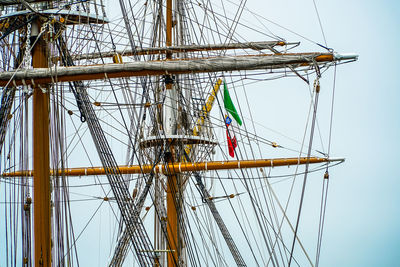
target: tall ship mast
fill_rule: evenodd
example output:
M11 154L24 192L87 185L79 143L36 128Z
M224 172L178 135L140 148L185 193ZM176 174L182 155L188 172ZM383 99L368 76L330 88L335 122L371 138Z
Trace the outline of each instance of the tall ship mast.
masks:
M345 161L330 155L334 86L323 86L324 74L336 75L336 66L357 60L357 54L340 54L323 45L317 44L318 51L302 51L299 41L290 42L251 25L241 17L249 12L243 2L172 0L68 1L0 0L1 94L0 121L0 213L0 266L15 266L318 266L325 215L330 168ZM274 80L295 79L305 88L293 104L298 111L288 117L255 104L270 94L262 89ZM303 216L310 180L318 181L320 201L313 206L315 246L307 247L303 225L309 221ZM284 125L296 125L299 117L305 122L296 129L298 135L292 138L268 126L281 116L290 119ZM321 108L330 122L326 125L317 119ZM272 106L277 102L284 107L286 99L269 98ZM319 108L319 101L328 101L330 96L333 103ZM259 122L253 110L261 110L263 121ZM321 129L329 132L323 143ZM263 39L250 39L260 34Z

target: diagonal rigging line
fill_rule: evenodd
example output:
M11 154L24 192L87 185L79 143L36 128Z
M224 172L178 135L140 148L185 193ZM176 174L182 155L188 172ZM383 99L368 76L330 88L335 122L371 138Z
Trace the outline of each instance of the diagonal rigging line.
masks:
M130 199L130 195L127 187L119 171L117 164L106 139L103 131L94 112L85 89L82 87L78 89L82 92L76 94L81 98L83 111L95 144L104 168L107 168L107 176L108 178L119 207L121 211L123 219L127 228L130 233L131 239L140 262L144 266L152 262L153 255L150 255L152 250L149 238L140 219L136 208L132 201L126 201L126 199ZM140 250L146 251L144 256ZM138 242L143 244L136 243Z
M125 258L126 253L129 247L129 229L130 228L126 227L118 241L110 266L120 266L123 262ZM119 3L121 10L123 14L125 27L126 28L130 46L134 54L135 59L139 60L140 59L136 52L137 46L136 48L134 37L131 29L131 25L128 19L128 15L124 1L120 0ZM140 214L146 198L150 190L153 181L154 173L152 173L147 181L144 189L139 199L136 203L136 212ZM142 105L144 100L148 97L146 93L147 89L147 78L140 77L140 84L143 89L142 100ZM166 221L160 220L163 233L166 235L167 231L166 226ZM159 217L166 217L166 211L162 210L156 212ZM135 134L135 144L131 143L133 150L136 144L139 128L138 126ZM145 112L142 107L138 118L146 117L146 110ZM136 28L135 29L138 34L139 29L135 18L133 18L133 22L134 26L132 28ZM142 49L143 41L139 38L138 43ZM159 157L161 156L162 152L160 151ZM179 265L176 261L174 265ZM118 101L116 95L115 97L118 104ZM158 160L153 164L155 165L159 160ZM139 33L138 36L142 36Z
M9 120L9 116L13 102L15 95L15 91L16 91L14 87L10 88L4 88L3 93L1 98L0 117L0 154L2 149L5 138L6 133Z
M205 186L202 181L200 174L197 172L192 172L196 180L196 185L199 189L202 195L202 197L207 204L218 226L235 261L238 266L247 266L243 259L235 243L219 213ZM189 156L185 153L186 161L190 162Z
M295 232L295 230L287 215L286 211L284 210L276 194L268 180L266 176L264 175L265 180L269 189L271 192L273 197L277 203L279 208L281 211L283 215L283 217L287 222L292 231ZM314 267L314 266L309 256L300 240L298 236L295 237L307 259L312 267ZM279 232L281 231L279 228Z
M130 238L129 233L129 229L130 228L126 227L118 241L118 243L111 261L110 266L118 266L122 265L122 263L128 250L129 246L129 240ZM154 173L152 173L139 199L136 204L136 208L139 213L142 209L143 205L151 186Z
M323 37L325 44L326 48L328 46L327 43L326 37L323 29L322 24L318 10L316 4L315 0L313 0L314 7L318 18L319 24Z
M150 266L154 264L155 257L150 239L139 216L140 214L137 209L130 196L128 188L123 179L102 128L95 113L84 85L81 81L70 83L70 86L76 98L77 103L81 112L81 119L86 120L102 164L107 173L107 177L114 194L124 222L129 232L129 235L136 253L136 255L141 266ZM58 38L59 42L59 50L65 65L69 66L73 65L72 59L62 38Z
M126 256L126 254L129 248L129 231L128 227L126 227L118 241L118 243L111 261L110 266L121 266ZM145 188L143 190L136 204L136 208L138 213L142 210L145 200L150 190L153 181L154 173L151 173L149 178L146 182ZM160 221L163 233L166 235L167 231L166 221L162 220L161 221L161 217L166 217L166 210L162 209L156 213L160 217Z
M323 188L322 193L320 213L320 218L318 236L317 247L316 260L315 264L317 267L319 266L319 262L322 243L323 229L324 227L327 198L329 182L329 175L328 168L329 166L326 167L326 171L325 175L328 177L324 177ZM336 69L337 65L335 63L333 82L333 87L331 107L331 111L329 131L328 152L327 151L328 158L330 155L331 140L332 128L333 118L334 104L336 84ZM326 188L325 190L325 186L326 184Z

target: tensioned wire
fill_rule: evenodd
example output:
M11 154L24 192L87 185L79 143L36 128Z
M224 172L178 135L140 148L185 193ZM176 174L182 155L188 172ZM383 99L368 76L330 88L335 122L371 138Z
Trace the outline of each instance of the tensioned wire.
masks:
M124 122L125 125L125 129L129 130L128 129L126 123ZM122 115L122 117L123 121L125 120L124 119ZM121 110L120 109L121 116L122 114ZM142 86L143 84L143 79L142 81ZM145 98L142 98L142 102L143 100ZM134 145L131 147L134 148ZM114 95L115 97L115 93L114 91ZM129 132L128 130L128 134L129 136ZM131 141L131 138L130 139Z
M216 101L217 100L218 105L220 109L220 113L223 114L220 103L219 104L219 100L217 97ZM249 242L248 243L249 247L251 251L253 251L251 246ZM222 183L221 184L224 189L226 195L226 193L227 193L225 188L224 187ZM237 220L239 224L240 226L241 224L240 221L242 220L238 220L237 218ZM235 212L235 216L237 216L235 211L234 210L232 206L232 210ZM266 244L268 248L268 244L266 242ZM245 236L245 237L247 241L246 234ZM243 229L241 225L242 231L243 231ZM235 183L233 186L235 187ZM229 202L231 205L230 201ZM265 236L264 239L265 241ZM260 222L259 220L258 222ZM243 181L242 182L243 184ZM263 235L264 237L264 234Z
M271 244L272 242L271 236L271 232L270 232L267 224L273 221L271 217L271 213L268 204L266 206L269 218L270 219L266 221L262 219L263 226L260 227L262 234L264 234L262 230L263 228L266 229L267 239L268 237L268 243ZM255 193L253 197L252 198L250 194L251 202L253 204L255 200L258 204L255 205L259 206L258 205L262 206L261 196L258 192L254 190L250 190L246 184L246 189ZM273 265L278 264L278 258L274 249L270 250L268 254L273 256L275 260L276 261L272 262ZM236 92L235 87L233 87L236 99L236 102L239 103L239 101ZM251 158L254 158L254 150L253 152L252 146L250 146L250 150L252 154ZM256 185L251 182L248 182L253 189ZM246 173L253 173L253 170L245 170ZM247 150L245 148L244 152L246 156L246 158L248 158L247 154ZM239 104L239 111L243 118L243 114L241 113L241 109ZM239 135L243 136L242 135L242 134L239 127ZM258 211L254 210L254 215L255 213L258 218L257 212ZM246 122L244 122L243 127L244 125L246 132ZM245 136L243 137L249 139L249 135ZM263 195L265 199L265 192L263 192ZM239 150L240 154L242 154L241 150ZM267 247L269 251L268 245L267 243ZM258 169L256 171L258 174ZM260 220L258 220L260 224ZM250 113L251 115L251 110ZM243 157L242 155L240 156ZM262 210L261 208L260 211Z
M75 134L77 134L77 131L75 131ZM269 140L269 142L270 142L270 141Z
M317 249L315 265L319 266L320 253L321 251L323 231L325 219L326 206L327 202L328 191L329 181L329 177L328 178L323 180L323 186L321 200L320 217L318 234ZM333 120L334 104L336 85L336 64L335 67L334 71L333 88L332 93L331 110L330 123L329 128L328 149L327 156L330 157L331 139ZM326 169L326 173L329 176L329 172L328 168L329 166L328 165Z
M17 247L16 245L15 247ZM14 154L15 154L15 153L14 152Z
M326 38L323 27L322 28L322 24L319 12L317 7L316 2L317 1L313 0L313 2L316 14L317 15L320 28L325 44L325 47L329 47L328 46Z
M103 191L107 196L107 194L105 192L104 188ZM113 209L112 208L114 215L115 217L115 213ZM85 148L84 148L86 153L87 153ZM76 251L76 246L75 248L75 253ZM81 141L81 138L78 139ZM89 159L90 162L90 157L88 157ZM57 83L56 86L57 88ZM72 227L71 229L73 229ZM63 106L64 108L64 105ZM73 121L72 122L73 124ZM71 218L71 215L70 216Z
M237 213L233 207L231 201L227 201L230 205L236 219L237 223L238 223L247 243L255 261L257 262L257 260L256 256L255 256L251 245L245 233L242 222L243 221L243 217L242 216L242 220L239 220ZM217 96L216 100L221 114L223 114L219 100ZM221 180L220 179L220 183L223 189L225 194L227 194L227 191ZM211 75L209 75L211 81ZM218 173L217 174L218 176Z
M245 96L246 102L250 115L250 120L252 123L254 134L257 135L256 129L254 123L254 122L247 95L246 90L244 90L244 94ZM273 202L269 194L268 193L270 204L271 202L271 207L273 211L275 221L276 225L278 220L277 216L273 203ZM270 218L270 219L272 223L272 219L270 214L269 207L267 200L264 198L265 204L267 208ZM259 144L257 144L258 149L259 151L259 155L262 156L262 154L261 149ZM280 245L278 247L281 257L282 263L283 261L282 254ZM280 240L284 240L283 239L279 232L277 237L276 235L276 241L279 237ZM250 141L250 138L247 131L246 130L246 135L248 140ZM236 89L235 91L236 99L238 100L236 92ZM254 153L252 149L252 153L254 157ZM243 83L243 79L242 82L242 86L244 87ZM264 197L265 197L265 192L263 192ZM261 185L261 181L260 179L260 183ZM258 175L258 170L257 173Z
M306 171L304 175L303 183L300 201L296 223L296 225L292 244L291 249L289 261L288 265L290 266L292 261L296 239L298 230L303 203L306 185L308 174L309 163L307 163L306 166ZM309 144L308 153L307 157L309 158L311 153L311 149L313 141L317 110L319 97L319 90L317 89L319 86L319 77L317 77L317 80L315 80L313 93L315 91L316 91L315 96L315 100L316 101L312 102L313 108L313 117L311 123Z
M317 42L312 40L309 38L290 29L280 24L262 16L246 8L246 12L247 11L256 17L257 17L268 22L285 30L291 33L300 37L301 38L310 42L326 49L327 49L327 47L323 46ZM230 0L226 0L229 2L233 4L235 3ZM322 27L322 23L321 25L321 29L323 32ZM267 29L268 31L268 28Z
M246 132L247 136L249 134L254 136L255 137L249 139L251 140L255 140L258 142L265 142L265 144L272 145L273 141L268 140L261 137L259 137L255 134L245 130L240 130ZM299 142L283 134L278 132L278 131L267 128L269 130L279 134L288 139L300 144ZM110 127L114 128L122 134L124 134L123 132L119 130L109 123L101 119L101 117L100 116L99 120L106 125L110 126ZM109 116L113 116L108 111L111 109L107 108L106 108L102 105L100 108L108 113ZM297 151L298 153L298 150L292 149L284 146L278 145L281 148L288 149L286 150ZM114 138L116 137L109 135L117 141L122 142L120 139ZM119 124L120 124L115 117L113 117L115 121ZM219 125L212 122L211 123L212 125L217 126ZM265 126L258 123L261 127L266 128ZM106 116L108 115L104 115L104 119ZM209 117L213 118L215 117L211 116ZM258 122L253 122L256 123Z
M6 252L7 250L6 264L11 263L11 266L17 266L17 255L19 246L18 243L19 222L18 215L21 210L21 218L23 215L23 213L21 205L13 205L9 204L9 216L7 216L7 207L5 207L5 213L6 241ZM16 159L17 152L16 151L16 132L18 131L18 127L22 127L23 125L16 122L15 117L13 120L13 124L9 126L9 128L13 134L9 135L8 144L9 142L9 151L3 151L3 153L7 153L8 157L4 157L5 163L4 165L7 166L6 161L8 161L11 167L15 172L16 164L17 160ZM16 199L19 198L24 199L24 188L18 189L15 184L10 183L9 186L10 199L13 198L12 202L16 202ZM22 235L29 239L29 231L28 234L25 230L25 220L22 223ZM21 109L18 109L20 117L17 119L22 123L22 118L23 114ZM17 70L20 69L24 61L23 60L17 65ZM10 227L11 236L10 237L10 242L8 239L9 235L8 226ZM22 134L19 142L24 143ZM8 252L10 252L10 255L14 255L14 259L10 258ZM3 90L7 88L11 81L10 80ZM39 37L34 41L33 45L35 45ZM5 200L7 203L7 194L5 194ZM22 128L19 128L21 135L22 133ZM39 34L40 37L43 33L43 30ZM29 53L33 46L32 45L28 51ZM5 183L5 192L7 192L6 185ZM23 161L25 161L25 157L23 156ZM8 223L7 218L10 218ZM24 101L23 97L20 98ZM12 152L12 158L10 157ZM23 240L26 241L25 237ZM15 41L15 37L13 40ZM26 255L28 258L30 257Z

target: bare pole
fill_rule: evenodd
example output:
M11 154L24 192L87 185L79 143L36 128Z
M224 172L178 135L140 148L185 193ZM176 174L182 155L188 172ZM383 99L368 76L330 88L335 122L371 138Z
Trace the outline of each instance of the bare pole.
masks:
M346 161L342 158L335 159L312 157L309 158L305 157L299 158L286 158L264 159L245 160L223 161L195 162L176 162L172 164L146 165L118 166L121 174L131 174L150 173L152 172L165 174L187 172L195 171L214 170L240 169L269 167L288 166L303 165L309 162L310 164L333 163L338 163ZM107 172L103 167L82 167L80 168L70 168L62 170L58 170L58 175L62 173L66 176L80 176L103 175ZM1 174L4 177L10 177L33 176L33 170L27 170L25 171L19 171ZM54 171L50 171L50 175L55 175Z
M178 213L180 202L179 196L180 189L178 188L179 184L178 180L180 176L172 172L167 175L167 190L166 194L167 206L167 236L170 253L167 254L167 266L170 267L179 266L180 245L179 234ZM176 134L176 109L173 108L176 106L176 90L173 79L170 75L166 75L166 82L165 86L166 92L166 102L164 105L164 115L163 128L166 134ZM172 0L166 0L166 46L172 46ZM166 158L171 165L176 160L174 147L172 145L169 152L167 152ZM167 51L166 56L166 60L169 61L172 59L172 52Z
M266 49L271 50L274 46L295 45L299 43L287 43L280 41L262 41L258 42L249 42L239 43L219 44L195 45L180 45L176 46L156 47L137 48L134 50L121 50L116 52L123 56L150 55L167 54L167 52L174 53L196 52L203 51L208 51L236 49L252 49L257 51ZM109 51L109 52L81 54L72 55L72 59L74 60L95 59L108 57L112 57L115 55L115 51Z
M44 90L36 86L33 91L33 161L34 175L33 179L34 231L34 266L51 267L51 222L50 217L51 213L50 204L51 197L50 180L49 149L49 94L46 86L41 85ZM32 59L33 68L48 68L48 49L42 35L33 48ZM35 24L39 30L41 26L39 19Z

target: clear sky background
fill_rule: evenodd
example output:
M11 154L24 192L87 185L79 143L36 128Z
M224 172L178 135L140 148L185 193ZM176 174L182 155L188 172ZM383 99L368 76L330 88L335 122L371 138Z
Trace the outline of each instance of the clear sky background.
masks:
M328 207L321 256L321 266L400 266L399 256L400 250L400 173L399 169L400 133L400 73L398 64L400 59L399 53L400 41L400 2L392 0L377 1L369 0L340 0L334 1L316 0L328 46L339 52L355 52L360 56L357 62L338 67L334 117L334 127L332 149L334 155L346 158L346 162L332 170L328 200ZM324 43L312 0L252 1L248 0L248 6L259 14L317 42ZM281 32L290 41L298 40L307 43L299 37Z

